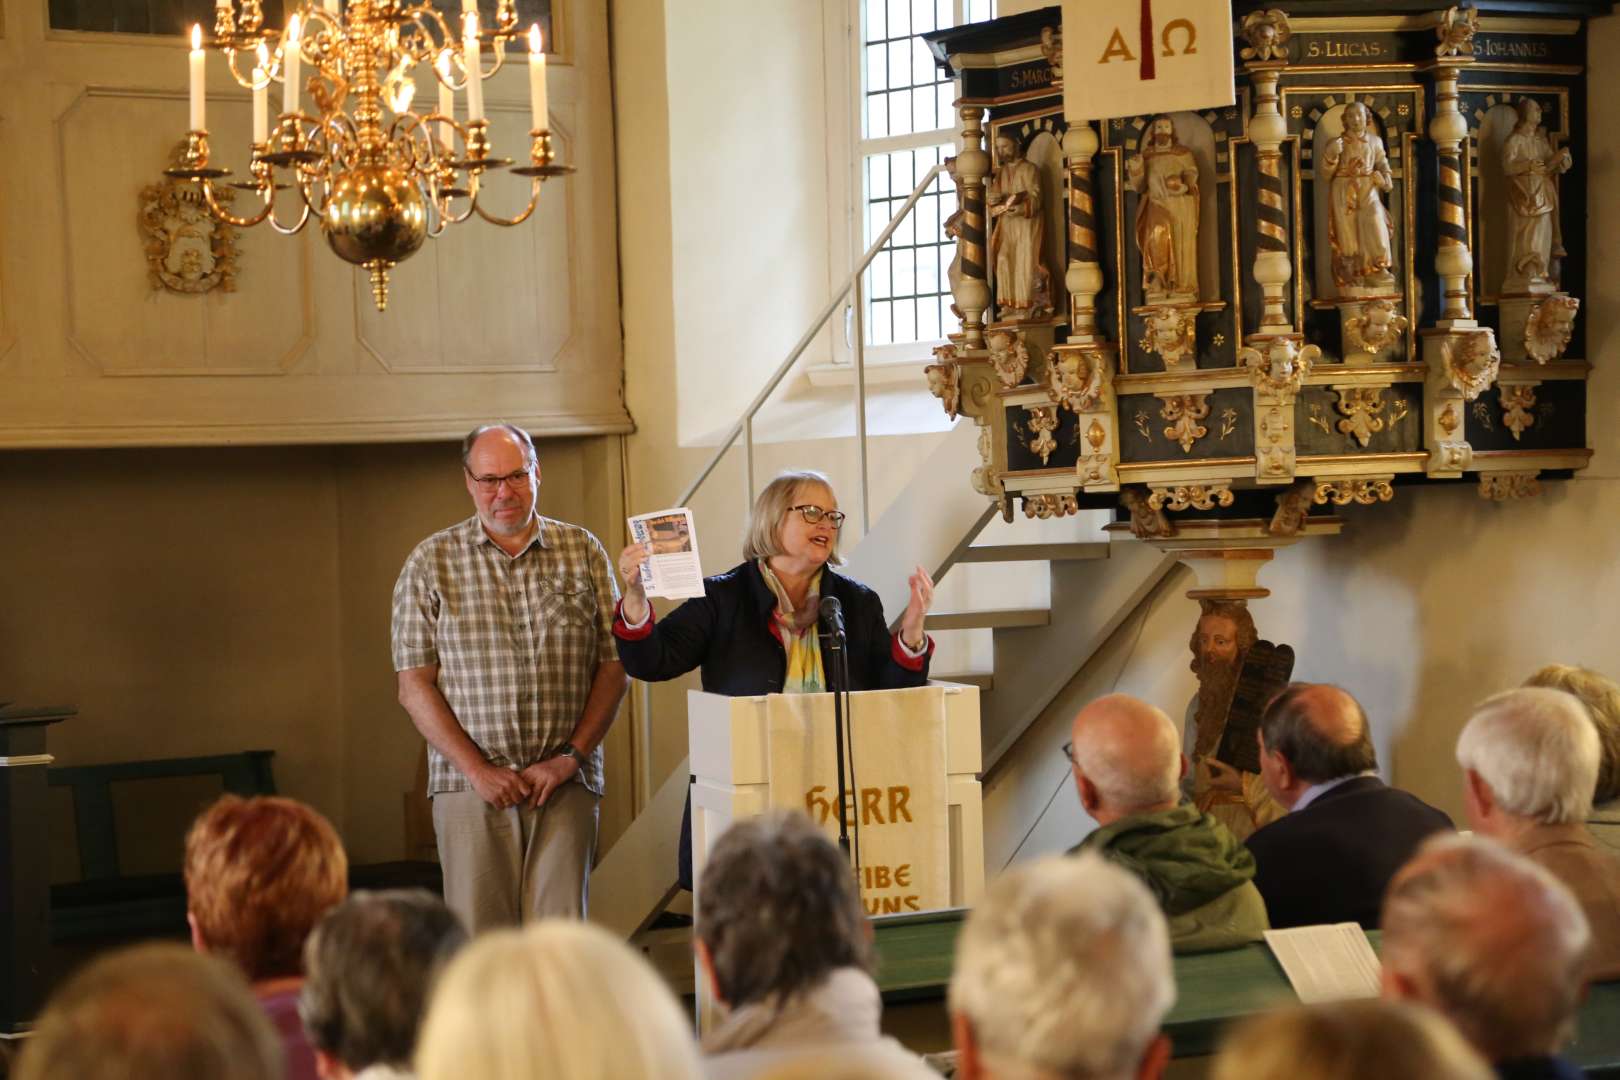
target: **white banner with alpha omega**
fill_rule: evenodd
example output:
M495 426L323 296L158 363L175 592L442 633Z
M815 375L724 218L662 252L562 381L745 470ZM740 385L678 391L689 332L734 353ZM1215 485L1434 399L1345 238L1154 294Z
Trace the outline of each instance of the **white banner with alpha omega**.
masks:
M1064 110L1069 121L1143 115L1226 106L1234 103L1232 22L1229 0L1063 0Z
M848 728L853 743L854 773L844 811L854 840L858 828L861 895L869 915L932 910L950 906L950 858L944 724L938 712L918 708L912 691L852 693ZM831 694L771 695L765 699L769 737L769 801L772 807L806 810L831 839L838 836L836 758Z

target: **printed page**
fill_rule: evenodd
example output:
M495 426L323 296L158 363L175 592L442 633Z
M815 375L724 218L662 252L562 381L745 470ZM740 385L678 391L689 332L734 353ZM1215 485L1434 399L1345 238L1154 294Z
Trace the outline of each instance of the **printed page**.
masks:
M642 566L642 582L648 597L690 598L704 595L703 578L693 518L689 508L673 508L627 518L631 539L650 548L651 553Z
M1265 938L1301 1001L1306 1004L1379 996L1380 988L1380 963L1361 927L1356 922L1265 931Z

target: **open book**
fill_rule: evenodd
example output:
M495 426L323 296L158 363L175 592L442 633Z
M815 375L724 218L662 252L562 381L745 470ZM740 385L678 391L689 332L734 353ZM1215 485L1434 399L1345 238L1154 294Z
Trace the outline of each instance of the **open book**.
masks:
M1363 929L1355 922L1265 931L1265 938L1302 1003L1309 1004L1379 996L1381 981L1381 965Z

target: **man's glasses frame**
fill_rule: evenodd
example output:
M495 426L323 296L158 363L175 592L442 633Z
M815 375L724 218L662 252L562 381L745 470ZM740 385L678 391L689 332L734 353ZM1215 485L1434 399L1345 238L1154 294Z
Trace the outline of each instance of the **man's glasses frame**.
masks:
M509 488L516 488L528 482L532 477L534 466L532 463L523 468L506 475L493 476L479 475L467 470L467 475L485 492L492 493L498 490L501 484L505 483Z

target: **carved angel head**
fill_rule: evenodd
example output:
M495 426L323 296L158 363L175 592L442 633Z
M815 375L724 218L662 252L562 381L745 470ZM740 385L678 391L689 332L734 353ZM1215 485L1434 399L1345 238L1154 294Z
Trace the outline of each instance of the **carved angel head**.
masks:
M1077 349L1065 348L1051 352L1048 362L1048 390L1054 400L1076 412L1093 409L1103 388L1104 360L1102 354L1090 353Z
M1248 44L1240 52L1241 59L1264 61L1288 59L1287 43L1291 35L1286 14L1280 9L1251 12L1244 20L1241 32Z
M1494 382L1500 367L1501 355L1492 332L1487 329L1467 332L1451 332L1445 336L1442 347L1448 381L1471 402Z
M1538 303L1526 321L1524 342L1526 354L1539 363L1546 363L1562 355L1572 338L1573 326L1580 300L1564 294L1555 294L1547 297Z
M1477 10L1470 6L1454 6L1446 10L1436 28L1439 43L1436 47L1436 56L1443 57L1473 54L1473 38L1479 27Z
M940 400L948 417L953 420L958 416L960 401L960 368L953 360L928 365L924 370L931 394Z
M1374 299L1363 302L1356 315L1345 320L1346 342L1350 349L1375 354L1381 353L1396 344L1409 325L1409 319L1401 314L1396 304L1389 299Z

